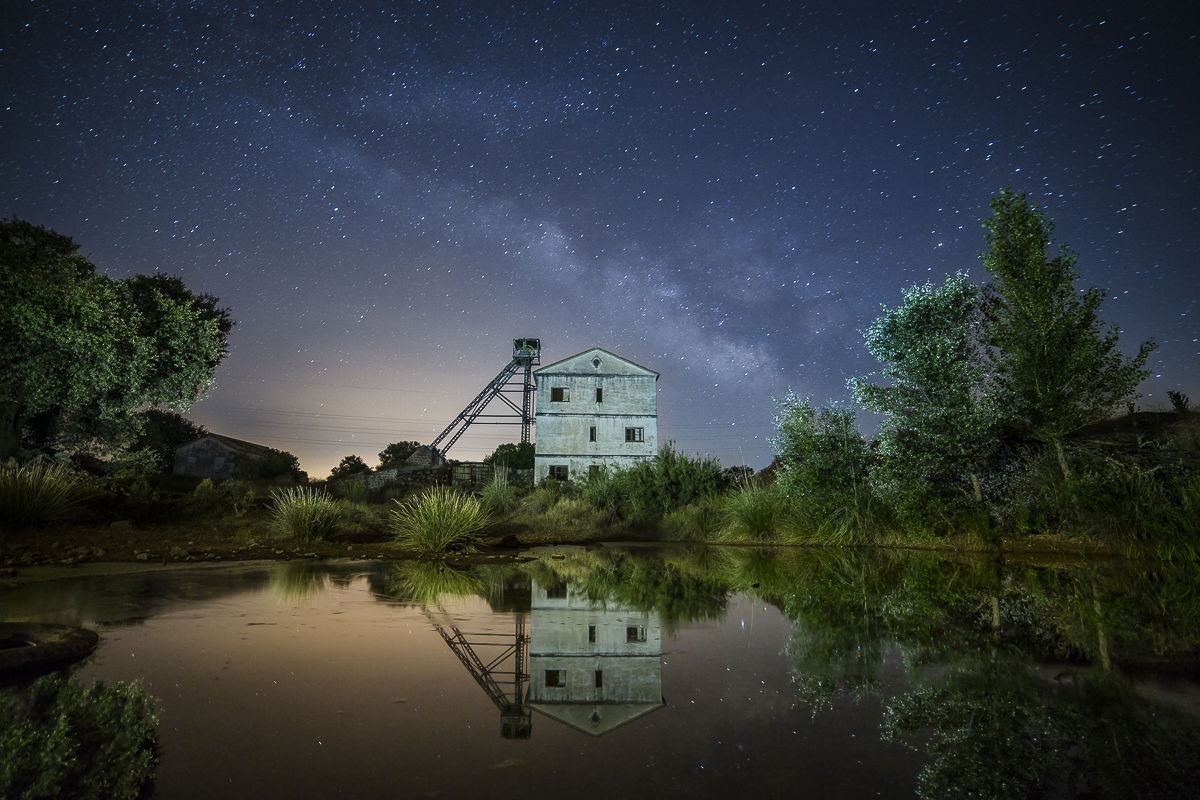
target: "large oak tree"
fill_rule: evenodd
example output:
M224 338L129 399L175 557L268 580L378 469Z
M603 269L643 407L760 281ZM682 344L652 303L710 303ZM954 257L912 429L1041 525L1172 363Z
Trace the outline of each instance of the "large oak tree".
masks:
M139 429L137 410L158 406L182 410L201 397L211 384L214 369L227 352L227 337L233 323L227 310L218 308L216 298L190 292L178 278L156 275L116 280L98 272L69 237L15 218L0 221L0 459L19 453L23 436L35 428L57 442L127 445Z

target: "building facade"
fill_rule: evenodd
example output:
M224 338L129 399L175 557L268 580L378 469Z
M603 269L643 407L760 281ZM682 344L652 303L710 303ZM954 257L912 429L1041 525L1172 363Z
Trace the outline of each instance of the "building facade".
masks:
M656 612L637 610L614 602L594 603L584 593L564 584L546 588L534 582L532 587L528 706L540 713L596 737L663 707L661 664L662 648L661 620Z
M660 374L600 348L591 349L542 367L534 372L536 387L536 435L534 481L539 482L549 477L564 480L583 478L592 470L605 468L620 469L654 456L658 448L656 382Z

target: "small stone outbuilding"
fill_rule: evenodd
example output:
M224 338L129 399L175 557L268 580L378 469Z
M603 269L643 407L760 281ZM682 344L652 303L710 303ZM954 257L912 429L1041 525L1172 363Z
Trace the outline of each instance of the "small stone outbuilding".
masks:
M278 461L281 452L269 447L217 434L210 434L176 448L173 469L174 474L218 480L232 478L254 478L263 475L274 461Z

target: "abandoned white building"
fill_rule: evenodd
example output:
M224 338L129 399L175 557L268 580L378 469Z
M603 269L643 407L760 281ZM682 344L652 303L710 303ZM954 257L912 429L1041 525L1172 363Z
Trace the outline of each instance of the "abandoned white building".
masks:
M614 602L594 604L583 593L563 584L546 589L534 582L532 589L529 671L529 705L536 711L596 737L663 707L661 663L662 647L661 620L656 612L639 611Z
M655 455L658 447L656 382L658 373L600 348L593 348L537 369L534 373L536 385L536 435L534 481L539 482L548 477L563 480L585 476L593 469L626 467Z

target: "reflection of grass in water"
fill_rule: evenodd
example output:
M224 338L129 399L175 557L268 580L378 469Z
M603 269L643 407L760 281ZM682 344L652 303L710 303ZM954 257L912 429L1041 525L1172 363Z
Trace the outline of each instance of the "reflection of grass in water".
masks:
M388 581L389 593L398 599L424 604L433 603L442 595L467 596L482 594L485 590L484 582L466 570L458 569L442 562L405 561L395 565Z
M155 700L137 684L117 683L108 687L100 682L86 689L79 682L61 673L40 678L25 688L0 690L0 796L11 798L73 797L130 800L142 796L144 788L153 778L158 759Z
M323 565L306 561L293 561L276 564L269 576L269 584L272 594L280 600L295 603L321 591L325 588L327 580L327 571Z

